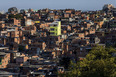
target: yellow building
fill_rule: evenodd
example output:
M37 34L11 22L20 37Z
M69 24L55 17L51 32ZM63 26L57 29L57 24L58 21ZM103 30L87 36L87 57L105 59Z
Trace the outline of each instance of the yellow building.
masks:
M50 24L50 35L53 36L57 36L61 35L61 22L59 21L54 21L54 22Z
M40 21L35 21L35 23L40 23Z

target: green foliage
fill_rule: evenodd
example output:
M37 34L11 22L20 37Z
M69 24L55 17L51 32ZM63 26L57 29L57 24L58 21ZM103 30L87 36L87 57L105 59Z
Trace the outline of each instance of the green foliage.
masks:
M7 17L10 18L8 19L15 18L15 15L11 14Z
M65 69L68 69L70 62L70 58L68 57L64 57L60 60L60 64L62 67L63 65Z
M15 17L17 19L22 19L23 18L20 14L16 14Z
M19 14L16 14L16 15L11 14L7 17L10 19L13 18L20 19L24 18Z
M70 69L69 67L70 73L63 74L67 77L69 77L66 75L69 75L71 77L116 77L116 57L112 55L116 53L116 50L115 49L111 47L107 48L101 47L103 46L100 46L93 48L88 54L85 59L76 64L71 62L70 65Z

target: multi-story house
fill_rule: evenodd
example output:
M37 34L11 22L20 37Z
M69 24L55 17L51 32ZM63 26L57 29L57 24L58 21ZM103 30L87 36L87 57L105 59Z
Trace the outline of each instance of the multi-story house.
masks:
M53 36L57 36L61 35L61 22L60 21L56 21L50 24L50 35Z

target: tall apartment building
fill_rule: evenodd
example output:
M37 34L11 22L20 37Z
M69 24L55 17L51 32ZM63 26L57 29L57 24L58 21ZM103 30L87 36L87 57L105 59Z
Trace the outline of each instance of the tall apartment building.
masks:
M61 35L61 22L59 21L54 21L54 22L50 24L50 36L57 36Z
M113 11L113 16L116 17L116 8L114 8Z

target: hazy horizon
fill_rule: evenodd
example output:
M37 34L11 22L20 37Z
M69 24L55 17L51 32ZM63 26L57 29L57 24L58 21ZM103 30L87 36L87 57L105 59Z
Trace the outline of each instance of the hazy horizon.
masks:
M101 10L104 4L114 4L112 5L116 6L116 0L47 0L49 1L41 0L1 0L0 5L0 11L4 10L6 11L11 7L17 7L19 9L30 9L28 8L37 9L41 9L45 8L54 9L67 9L65 8L69 9L67 8L73 9L86 11L84 10Z

